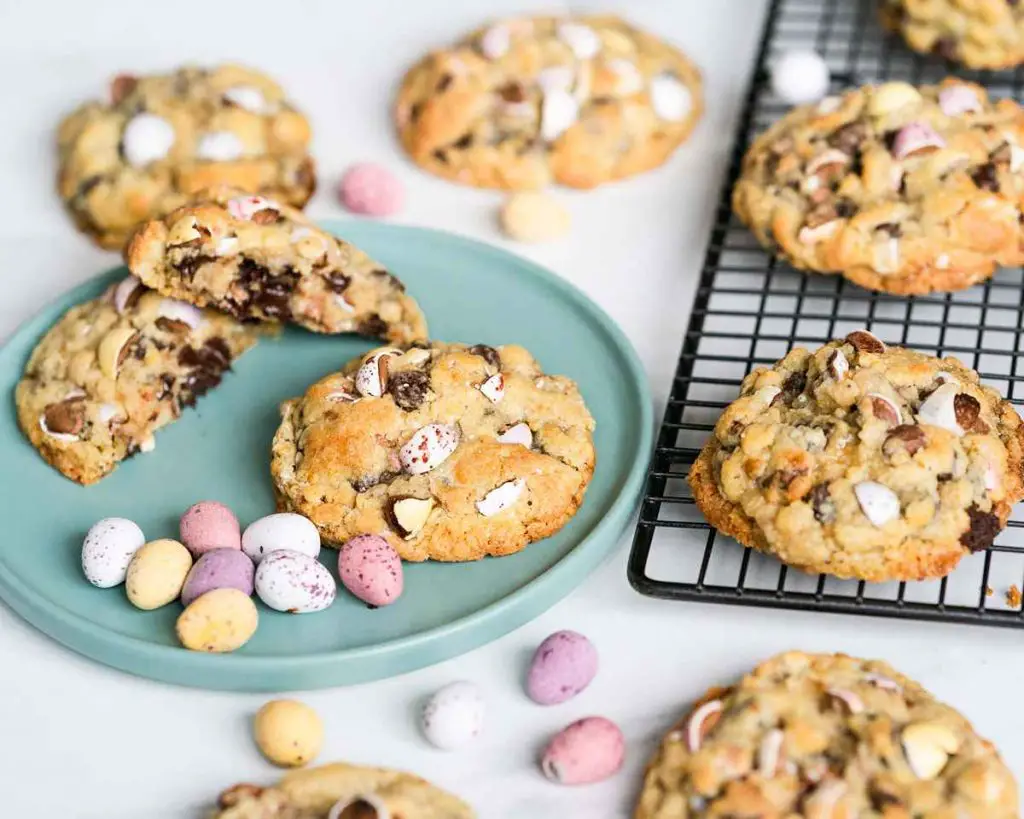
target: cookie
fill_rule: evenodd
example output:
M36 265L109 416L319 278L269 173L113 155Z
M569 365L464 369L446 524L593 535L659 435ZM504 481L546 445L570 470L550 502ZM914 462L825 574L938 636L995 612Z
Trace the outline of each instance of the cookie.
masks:
M128 241L124 256L132 273L158 292L202 306L211 306L244 321L290 321L321 333L357 332L401 344L427 337L424 315L399 280L357 248L321 230L298 210L265 197L250 195L236 189L221 187L198 193L189 203L164 217L141 224Z
M795 108L754 141L743 160L741 175L733 191L733 209L767 249L801 270L840 274L863 287L900 294L914 294L962 289L991 276L997 266L1024 263L1021 205L1024 198L1024 113L1016 101L991 101L982 87L950 78L940 85L915 88L902 82L863 87L814 105Z
M777 817L817 819L956 817L963 819L1018 819L1018 800L1015 780L995 749L959 713L883 662L845 656L788 652L769 659L730 688L713 688L665 738L647 768L634 819L694 819L700 817Z
M907 349L887 346L864 330L810 352L797 347L771 368L758 368L743 380L740 397L725 410L691 470L689 479L696 503L711 524L725 534L803 570L872 581L911 580L945 576L967 555L988 548L1009 517L1013 504L1022 498L1022 424L1014 408L955 358L938 359Z
M382 769L337 763L288 773L276 785L264 788L249 784L239 784L220 794L217 808L209 815L211 819L474 819L476 813L460 799L411 774Z
M309 123L286 99L280 86L259 72L229 64L207 69L185 67L166 75L143 76L119 75L112 80L106 100L86 103L67 117L58 128L59 192L77 226L103 247L120 250L132 228L139 222L166 213L183 204L189 194L213 185L230 184L301 208L315 189L314 163L308 154Z
M534 189L553 182L584 189L649 170L663 164L691 132L702 112L701 81L698 69L677 49L611 15L600 16L523 18L500 21L475 32L452 47L428 55L407 73L398 96L395 117L401 142L414 161L425 170L462 184L507 189Z
M921 53L932 53L974 69L992 69L1011 68L1024 61L1024 7L1016 0L882 0L880 9L883 26L902 35L910 48Z
M30 357L15 396L20 428L45 460L69 478L83 484L92 484L113 470L119 462L138 452L149 452L155 445L154 432L177 418L186 407L219 383L235 359L256 342L255 332L214 311L202 311L192 305L160 296L130 277L110 287L103 296L70 309L42 338Z
M508 555L559 530L576 513L593 472L595 455L592 439L594 423L574 383L565 377L545 375L531 355L521 347L432 343L401 350L378 349L313 385L304 396L282 404L282 421L273 439L271 468L280 510L299 512L315 522L325 543L336 547L358 534L382 534L404 560L470 561L490 555Z

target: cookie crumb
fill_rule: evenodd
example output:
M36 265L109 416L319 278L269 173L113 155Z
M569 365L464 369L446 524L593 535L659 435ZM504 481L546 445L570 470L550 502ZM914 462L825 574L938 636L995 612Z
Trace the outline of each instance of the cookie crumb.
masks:
M985 595L986 597L990 597L994 594L994 590L991 586L986 586L985 589Z
M1005 594L1006 604L1014 608L1020 608L1022 601L1022 594L1017 585L1011 585Z

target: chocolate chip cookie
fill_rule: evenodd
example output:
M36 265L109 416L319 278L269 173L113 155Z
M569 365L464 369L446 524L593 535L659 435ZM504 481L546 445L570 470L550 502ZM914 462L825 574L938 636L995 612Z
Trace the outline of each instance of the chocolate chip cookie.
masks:
M469 185L509 189L533 189L554 182L585 189L662 165L689 135L701 115L701 75L689 60L673 47L613 16L510 18L474 32L454 46L429 55L407 72L396 105L396 123L402 144L419 166L440 176Z
M154 432L174 420L199 397L218 384L235 359L256 342L255 332L225 316L162 296L144 287L132 276L110 287L101 297L72 308L46 333L34 350L16 390L16 404L20 427L40 454L65 476L83 484L94 483L114 469L119 462L138 452L149 452L155 445Z
M1017 0L882 0L880 9L883 25L901 34L912 49L922 53L933 53L971 68L982 69L1012 68L1024 61L1024 6Z
M744 159L742 173L733 193L733 208L766 248L802 270L839 274L866 288L904 294L958 290L990 277L997 266L1024 263L1024 232L1021 209L1024 192L1024 112L1013 100L992 101L982 87L950 78L940 85L915 88L900 81L864 87L814 105L795 108L755 140Z
M594 469L593 421L574 383L567 378L543 374L534 358L522 347L432 343L402 350L379 348L313 385L304 396L282 404L282 421L273 440L271 469L281 511L296 511L313 520L326 544L337 546L357 534L382 534L405 560L470 561L490 555L508 555L559 530L577 511Z
M955 358L939 359L885 344L864 330L810 352L797 347L771 368L758 368L744 379L740 397L725 410L691 470L689 480L697 504L711 524L725 534L802 570L873 581L914 580L947 575L964 556L989 547L1022 496L1022 424L1014 408Z
M219 797L217 809L210 814L210 819L474 819L476 813L463 801L413 775L384 769L336 763L319 767L289 772L276 785L266 788L248 784L239 784L223 792Z
M107 99L84 104L62 122L58 133L60 194L77 225L103 247L120 250L132 228L140 221L167 213L182 204L189 194L216 184L230 184L301 208L315 189L314 163L308 154L309 123L286 99L280 86L259 72L231 65L209 68L185 67L166 75L143 76L119 75L111 82Z
M978 735L964 717L885 663L838 655L811 655L791 651L768 660L731 687L712 689L664 739L647 769L634 819L665 819L742 817L827 819L933 817L959 817L963 819L1019 819L1015 779L992 745Z
M357 332L401 344L427 337L426 322L418 305L406 292L401 282L359 249L319 229L298 210L268 198L222 187L198 193L189 203L165 216L140 225L129 241L124 254L130 270L147 285L168 296L224 311L241 320L292 321L318 333Z

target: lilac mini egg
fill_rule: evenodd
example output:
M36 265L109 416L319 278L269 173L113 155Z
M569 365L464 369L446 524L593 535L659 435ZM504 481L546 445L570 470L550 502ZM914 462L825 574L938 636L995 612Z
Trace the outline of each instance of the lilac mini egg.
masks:
M625 741L622 733L616 724L603 717L587 717L569 725L553 738L543 753L541 760L541 769L548 779L559 784L568 785L590 784L604 780L615 774L622 767L625 757Z
M181 603L187 607L192 601L209 591L220 588L235 588L250 596L253 594L255 567L251 559L239 550L228 548L219 548L204 553L192 567L185 581L181 594Z
M216 501L201 501L190 507L180 518L180 539L196 559L211 549L224 548L241 549L240 525L234 513L225 505Z
M528 671L526 686L527 693L534 702L543 705L553 705L567 701L585 689L596 676L598 669L598 656L595 647L584 635L570 630L554 632L542 642L535 652Z
M394 603L402 593L404 583L401 559L392 546L380 535L366 534L351 538L341 548L338 559L338 569L341 582L355 597L372 606L379 607Z

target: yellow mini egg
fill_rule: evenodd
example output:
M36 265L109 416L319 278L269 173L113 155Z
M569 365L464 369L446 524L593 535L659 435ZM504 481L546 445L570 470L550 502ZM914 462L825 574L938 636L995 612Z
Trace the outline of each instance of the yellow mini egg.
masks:
M254 736L258 749L271 763L283 767L300 767L306 765L318 755L322 747L324 731L321 719L311 707L295 700L275 700L267 703L257 712L254 721Z
M548 194L536 191L524 191L511 195L503 206L500 213L500 221L503 232L512 239L528 243L549 241L560 238L569 232L571 224L571 217L568 210L556 199Z
M191 555L184 545L172 539L161 539L146 543L135 553L127 569L126 590L129 601L138 608L148 610L159 608L177 599L192 564Z
M236 588L220 588L206 593L194 600L179 616L176 626L177 636L182 645L190 650L217 653L231 652L243 646L255 633L258 623L258 612L251 598Z

